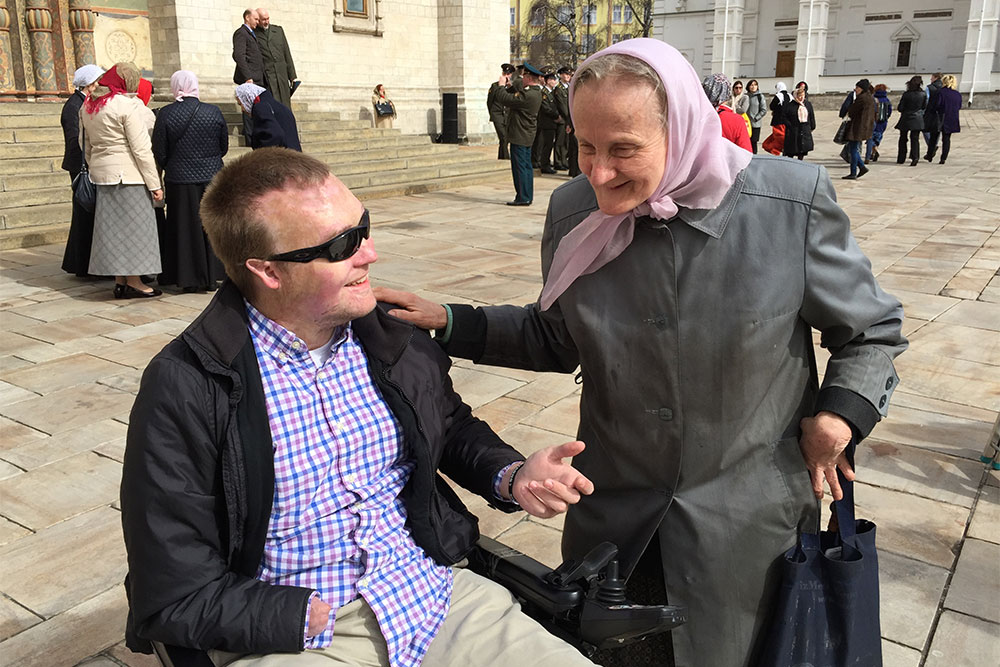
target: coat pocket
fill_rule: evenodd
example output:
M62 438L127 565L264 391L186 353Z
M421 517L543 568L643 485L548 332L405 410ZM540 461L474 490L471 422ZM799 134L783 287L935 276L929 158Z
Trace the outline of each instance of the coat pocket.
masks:
M809 472L801 452L798 436L781 439L771 444L774 463L786 492L785 513L789 528L800 527L804 529L815 530L814 524L805 525L803 521L815 522L816 499L813 493Z

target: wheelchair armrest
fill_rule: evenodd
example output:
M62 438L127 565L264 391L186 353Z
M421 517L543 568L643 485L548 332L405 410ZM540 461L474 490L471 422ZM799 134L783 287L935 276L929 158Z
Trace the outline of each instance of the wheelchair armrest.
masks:
M534 618L550 631L590 655L593 650L623 646L672 629L686 622L686 608L670 605L633 605L625 598L624 585L618 578L617 547L609 543L598 545L580 562L566 562L554 571L541 563L512 548L486 537L480 537L476 547L468 557L470 569L505 586L521 601L525 613Z

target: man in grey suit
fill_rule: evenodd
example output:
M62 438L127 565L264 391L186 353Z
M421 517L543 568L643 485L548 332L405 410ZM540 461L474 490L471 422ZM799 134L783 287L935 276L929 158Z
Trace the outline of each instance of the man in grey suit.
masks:
M269 89L276 100L287 107L291 108L291 96L292 84L296 77L295 68L287 41L282 27L270 23L268 10L261 8L257 8L258 24L254 31L263 59L263 65L265 81L262 85Z
M262 54L254 30L260 21L257 12L252 9L246 9L243 14L244 23L236 31L233 36L233 52L232 57L236 64L233 80L236 85L247 83L255 83L262 86L266 86ZM252 134L252 121L249 115L243 114L243 129L246 145L250 145L250 138Z

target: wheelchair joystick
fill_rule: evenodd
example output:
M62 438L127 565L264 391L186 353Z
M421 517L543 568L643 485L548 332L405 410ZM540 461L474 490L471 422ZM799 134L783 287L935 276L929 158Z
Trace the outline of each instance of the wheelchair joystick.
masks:
M610 561L607 565L605 577L599 582L595 597L595 601L609 605L622 605L627 604L627 599L625 591L625 583L619 577L619 565L617 559Z

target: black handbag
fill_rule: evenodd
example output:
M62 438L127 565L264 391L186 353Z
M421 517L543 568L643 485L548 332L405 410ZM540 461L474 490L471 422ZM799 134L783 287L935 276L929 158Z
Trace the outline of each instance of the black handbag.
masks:
M88 212L94 212L96 205L96 186L89 177L89 170L85 156L82 159L81 170L72 181L73 197L73 201L82 208Z
M395 115L395 112L393 106L388 100L384 102L379 102L375 104L376 113L380 117L387 116L391 116Z
M777 564L780 582L770 624L763 638L759 667L788 667L806 665L817 667L877 667L882 665L879 606L879 584L874 522L855 518L853 485L837 470L844 499L833 503L838 526L836 531L821 531L817 534L800 533L798 543L781 557ZM848 459L853 467L854 441L847 449Z
M835 135L833 139L834 143L842 145L848 143L848 141L846 138L847 129L849 125L850 120L843 120Z

